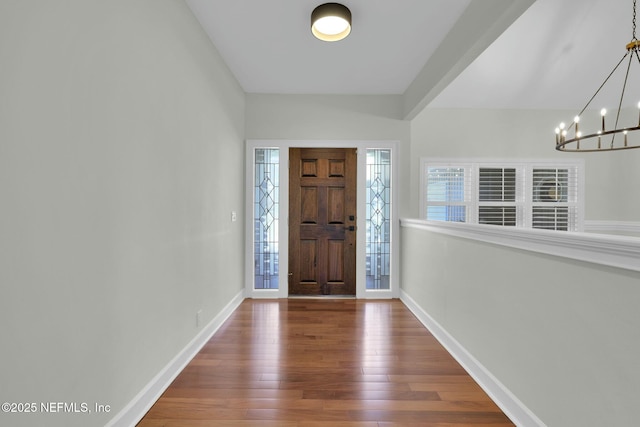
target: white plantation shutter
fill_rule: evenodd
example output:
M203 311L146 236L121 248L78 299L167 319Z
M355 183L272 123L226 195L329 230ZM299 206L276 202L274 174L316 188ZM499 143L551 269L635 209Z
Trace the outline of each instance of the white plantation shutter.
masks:
M503 202L516 202L516 168L497 168L479 167L479 191L478 198L480 202L488 202L492 201Z
M580 161L561 163L551 161L535 162L520 161L516 162L504 161L468 161L457 163L450 160L441 162L423 160L422 203L423 217L429 220L451 221L506 226L524 227L568 231L580 230L583 204L581 179L583 163Z
M472 200L471 194L472 190L472 180L470 167L462 165L460 166L439 166L433 167L427 166L425 170L426 181L425 190L426 190L425 199L427 202L426 215L426 219L459 222L466 222L469 211L469 205Z
M517 226L517 208L514 206L478 206L478 223L483 224L510 226Z
M478 223L485 224L508 226L516 226L517 222L516 189L516 168L488 167L480 167L478 175Z
M578 219L577 197L578 191L578 183L576 166L567 166L558 168L538 167L532 167L532 227L536 228L556 230L575 230Z
M534 206L532 210L532 227L535 228L566 231L570 229L570 212L569 208L560 206L556 207L546 207Z

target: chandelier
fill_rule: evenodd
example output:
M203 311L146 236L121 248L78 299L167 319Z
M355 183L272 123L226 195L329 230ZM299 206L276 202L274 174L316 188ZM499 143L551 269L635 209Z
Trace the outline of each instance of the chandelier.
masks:
M567 127L563 122L555 129L556 150L566 152L589 152L610 151L636 148L640 148L640 138L634 141L629 134L634 131L640 130L640 101L638 105L639 114L637 123L632 126L619 127L619 121L631 66L635 58L640 64L640 42L636 37L636 0L633 0L633 17L632 22L633 32L631 41L626 46L626 52L622 58L580 112L574 118L572 123ZM606 123L607 110L603 108L600 112L601 122L597 124L598 130L594 133L583 134L580 130L580 117L628 56L628 62L613 128L607 128Z

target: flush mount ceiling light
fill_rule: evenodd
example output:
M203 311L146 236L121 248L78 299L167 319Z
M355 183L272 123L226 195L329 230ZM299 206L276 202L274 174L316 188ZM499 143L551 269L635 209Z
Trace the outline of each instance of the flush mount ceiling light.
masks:
M336 3L325 3L315 8L311 15L311 31L315 37L323 41L338 41L347 37L351 30L351 12L346 6Z
M631 138L631 132L640 130L640 115L637 125L625 127L619 125L619 119L631 66L635 58L640 64L640 41L636 37L636 0L634 0L632 26L633 30L632 39L626 46L627 51L595 93L568 127L562 122L556 129L556 150L566 152L594 152L618 150L636 148L640 148L640 140ZM600 111L601 123L596 123L597 131L584 133L579 130L579 126L584 128L589 127L580 122L580 117L612 76L628 56L628 61L620 98L613 128L606 128L605 118L608 111L604 108ZM622 133L617 139L615 136ZM640 110L640 102L637 106Z

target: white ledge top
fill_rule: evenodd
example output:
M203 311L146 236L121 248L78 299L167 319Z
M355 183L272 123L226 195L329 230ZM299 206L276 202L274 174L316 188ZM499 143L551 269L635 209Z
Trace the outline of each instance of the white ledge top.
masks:
M431 221L416 219L400 219L401 227L419 229L469 239L535 252L541 253L640 272L640 238L623 236L578 232L571 232L473 224L441 221Z

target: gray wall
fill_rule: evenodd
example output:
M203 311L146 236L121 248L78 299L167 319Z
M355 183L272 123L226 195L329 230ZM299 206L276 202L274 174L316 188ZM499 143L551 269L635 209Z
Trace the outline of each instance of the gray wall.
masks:
M637 360L640 349L637 338L640 321L637 308L640 302L639 273L531 253L404 227L401 234L401 270L403 290L483 364L542 420L550 426L635 426L640 415L637 404L640 377ZM574 111L433 109L427 108L411 123L411 194L419 195L420 157L506 158L567 159L579 156L585 159L585 219L590 220L640 221L640 203L635 186L640 179L640 149L611 153L560 154L554 150L554 129L561 120L571 121ZM416 196L411 202L411 216L418 217L419 200ZM632 114L637 121L637 110Z
M560 121L571 122L576 111L527 110L426 109L411 122L411 194L419 194L419 164L421 157L461 157L557 159L561 161L573 158L583 158L585 162L585 220L598 220L640 221L640 198L636 197L637 191L635 184L640 181L640 149L603 153L560 153L555 150L555 137L554 130ZM597 128L599 124L599 112L588 112L583 116L581 126L586 132L590 123ZM634 125L637 120L637 109L632 109L622 122ZM419 210L419 198L412 199L410 216L417 217Z
M202 324L208 323L243 288L244 94L184 2L172 0L62 0L0 1L0 282L1 402L83 402L112 405L109 414L0 414L0 425L74 426L103 425L127 404L198 332L195 313L202 309ZM238 211L239 222L230 222L230 210Z
M403 277L403 290L415 301L540 419L549 427L635 426L640 416L640 408L637 403L640 386L640 372L638 368L640 316L637 309L640 304L640 273L544 255L436 233L424 230L402 227L401 270Z
M309 140L342 140L375 141L382 140L399 141L399 165L405 165L409 163L410 122L402 119L402 97L391 95L369 96L347 95L343 96L333 95L287 95L247 94L246 123L246 139ZM400 167L397 187L399 191L399 210L401 215L408 213L411 195L407 190L410 178L408 168Z

